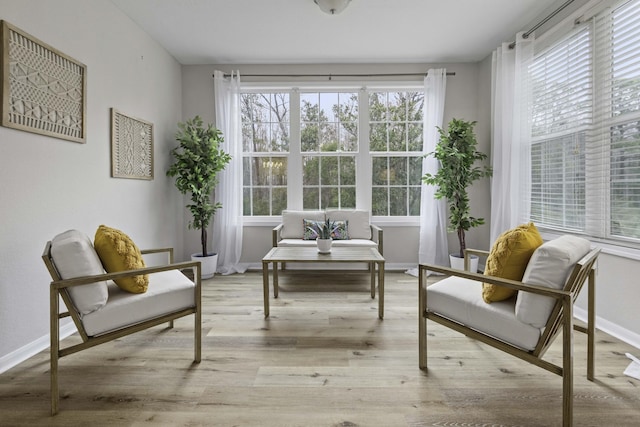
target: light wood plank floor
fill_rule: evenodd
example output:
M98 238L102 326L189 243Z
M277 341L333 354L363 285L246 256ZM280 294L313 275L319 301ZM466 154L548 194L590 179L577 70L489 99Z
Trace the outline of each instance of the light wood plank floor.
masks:
M377 318L377 300L369 298L369 274L283 273L279 298L271 301L271 318L263 319L261 273L252 272L204 281L203 359L200 365L193 365L192 318L180 319L173 330L159 327L60 359L60 414L49 417L49 364L46 350L0 376L0 426L52 425L77 426L345 426L559 426L561 422L561 378L430 322L429 373L418 370L417 339L417 279L402 273L386 273L385 320ZM628 362L623 353L639 351L598 331L595 383L586 380L585 355L586 341L582 334L576 333L575 364L575 426L640 426L640 382L622 374ZM559 363L560 356L558 344L549 351L549 358Z

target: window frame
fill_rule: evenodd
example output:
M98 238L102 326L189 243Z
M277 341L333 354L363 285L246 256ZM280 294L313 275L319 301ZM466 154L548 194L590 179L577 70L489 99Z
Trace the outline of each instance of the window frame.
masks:
M303 210L302 186L295 183L302 183L302 159L306 154L301 151L300 98L301 92L345 92L358 94L358 125L359 129L358 150L354 152L349 151L341 152L340 155L356 155L356 209L363 209L371 211L372 195L372 157L369 147L369 92L374 91L413 91L424 92L423 81L397 81L374 82L285 82L281 83L245 82L241 83L241 94L247 93L288 92L290 105L289 118L290 127L287 178L287 209ZM419 224L419 216L375 216L371 218L378 224L392 226L414 226ZM263 216L251 216L243 215L243 223L248 226L275 225L279 222L281 215ZM308 155L335 156L335 152L308 153ZM392 153L400 155L408 155L401 151ZM268 155L277 155L282 153L273 152ZM243 149L243 160L246 154ZM264 155L268 153L255 153Z

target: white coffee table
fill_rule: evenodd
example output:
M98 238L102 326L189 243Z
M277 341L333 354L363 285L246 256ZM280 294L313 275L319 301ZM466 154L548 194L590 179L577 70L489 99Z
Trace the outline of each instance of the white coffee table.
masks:
M273 264L274 299L278 297L278 263L291 263L295 262L316 263L344 263L363 262L369 264L371 277L371 298L375 298L375 278L377 265L379 295L378 308L378 317L383 320L384 308L384 270L385 258L374 248L340 247L333 247L329 254L320 254L316 247L274 247L262 258L264 305L265 318L269 316L269 264Z

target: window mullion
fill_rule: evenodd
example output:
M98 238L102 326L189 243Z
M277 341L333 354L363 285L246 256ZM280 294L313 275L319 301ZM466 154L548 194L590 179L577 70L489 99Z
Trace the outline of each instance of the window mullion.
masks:
M370 210L372 203L372 181L371 177L372 173L372 161L370 157L369 138L370 133L369 126L369 99L367 89L364 87L359 90L358 105L359 112L358 125L359 129L358 138L358 150L356 154L356 208L361 209Z
M300 102L300 93L297 88L293 88L290 92L290 148L287 175L287 208L299 210L303 208L302 204L303 200L302 177L301 131Z

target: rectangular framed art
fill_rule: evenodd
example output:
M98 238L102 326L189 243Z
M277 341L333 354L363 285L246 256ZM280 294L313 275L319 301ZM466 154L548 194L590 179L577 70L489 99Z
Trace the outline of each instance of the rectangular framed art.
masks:
M82 143L86 143L86 66L72 58L5 21L0 21L0 45L1 49L0 68L1 83L0 88L0 110L2 126Z
M117 178L126 178L152 180L154 167L153 160L153 124L149 122L126 115L113 108L111 108L111 159L112 169L111 176Z

